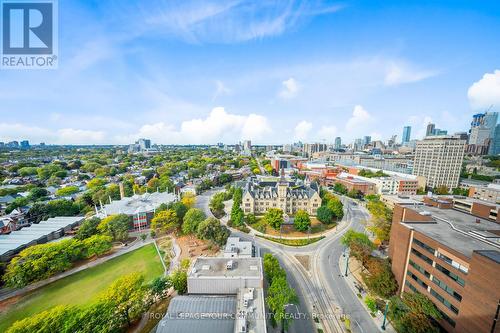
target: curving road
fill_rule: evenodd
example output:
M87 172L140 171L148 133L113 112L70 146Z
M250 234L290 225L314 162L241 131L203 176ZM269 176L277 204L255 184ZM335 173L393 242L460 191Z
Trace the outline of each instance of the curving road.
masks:
M363 221L369 218L367 211L348 198L342 198L344 205L345 214L344 219L340 222L338 232L329 235L323 240L304 247L295 247L285 246L232 229L232 234L244 239L253 241L260 255L267 252L271 252L277 256L288 275L290 284L296 291L300 301L295 309L289 309L290 313L314 314L320 317L320 324L324 332L344 332L344 327L339 318L341 314L348 315L351 320L351 331L363 333L379 332L380 330L362 304L345 281L339 266L339 259L343 254L344 248L340 241L342 234L350 228L360 231L364 230ZM301 318L292 322L288 332L316 332L314 320L309 316L305 318ZM212 216L208 206L210 197L222 189L213 189L198 196L196 206L204 211L208 216ZM310 259L310 270L306 270L299 262L294 255L307 255Z

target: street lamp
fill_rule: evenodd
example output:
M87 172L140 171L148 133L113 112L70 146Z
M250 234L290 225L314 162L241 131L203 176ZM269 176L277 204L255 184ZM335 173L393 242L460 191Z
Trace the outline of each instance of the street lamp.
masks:
M345 267L345 272L344 276L347 277L348 275L349 258L349 254L347 252L347 246L344 252L344 257L346 258L345 263L346 269Z
M382 327L381 325L382 330L385 330L386 328L386 321L388 310L389 305L389 301L386 301L386 304L384 313L384 317Z

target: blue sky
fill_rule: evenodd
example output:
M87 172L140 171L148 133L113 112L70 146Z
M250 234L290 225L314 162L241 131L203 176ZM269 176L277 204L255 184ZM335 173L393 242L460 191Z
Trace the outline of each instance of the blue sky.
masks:
M339 135L347 142L363 135L385 140L395 133L400 139L403 125L412 125L412 138L420 138L428 121L451 132L467 130L472 114L494 105L493 110L500 111L500 3L496 1L281 1L88 1L59 1L59 69L43 71L0 71L0 141L28 139L33 142L88 144L129 143L140 137L148 137L159 143L233 143L247 138L257 143L287 143L299 140L332 142Z

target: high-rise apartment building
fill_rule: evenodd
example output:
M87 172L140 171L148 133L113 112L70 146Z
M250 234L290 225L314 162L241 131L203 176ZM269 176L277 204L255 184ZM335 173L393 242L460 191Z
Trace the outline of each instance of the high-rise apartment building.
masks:
M371 143L371 136L364 136L364 144L365 146Z
M470 135L467 150L468 153L476 154L480 155L487 154L494 139L495 131L498 119L498 112L484 112L486 113L475 114L471 123L471 127L469 131Z
M498 205L481 202L477 200L468 199L457 202L447 197L424 197L422 204L399 204L395 206L390 236L389 253L391 260L392 270L400 288L398 294L417 292L427 296L435 305L442 316L439 323L446 332L453 333L483 333L498 332L499 328L497 323L500 292L498 285L498 277L500 273L500 227L497 216L499 212Z
M342 145L342 142L341 137L336 137L335 139L334 148L336 149L340 149Z
M327 146L326 144L318 143L311 143L313 144L306 143L305 145L304 143L303 150L304 154L308 157L311 157L313 153L325 151L327 150Z
M247 151L251 151L252 147L251 142L251 140L245 140L243 143L243 149Z
M496 125L493 137L490 143L490 145L488 154L491 155L496 155L500 154L500 124Z
M426 130L426 136L430 136L433 135L435 128L435 124L433 123L428 123Z
M411 126L404 126L403 131L402 140L402 144L408 143L410 141L411 133Z
M458 186L460 173L464 156L465 146L465 141L453 136L429 136L417 142L416 146L414 163L413 168L413 174L419 176L425 177L427 186L434 187L445 186L449 188L455 188Z

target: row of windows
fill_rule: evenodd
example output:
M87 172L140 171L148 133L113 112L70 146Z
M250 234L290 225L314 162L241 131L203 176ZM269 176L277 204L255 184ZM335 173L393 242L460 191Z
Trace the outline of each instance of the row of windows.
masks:
M432 277L432 281L442 289L459 301L463 300L462 299L462 296L458 293L452 288L447 285L443 282L438 279L434 276Z
M460 311L442 296L433 289L431 287L430 293L444 305L457 315L459 312Z
M464 286L465 284L464 280L457 275L458 274L453 273L444 267L437 263L436 262L435 268L440 271L451 279L458 283L459 285Z
M433 260L432 260L417 250L413 248L411 250L413 254L429 264L430 265L434 264L433 263Z
M428 278L430 278L430 273L429 273L423 268L422 267L411 260L409 260L409 264L413 267L418 271L424 275Z
M457 269L466 274L468 273L468 268L464 266L450 258L443 254L438 251L437 256L439 258L451 265L453 267Z
M433 255L435 254L435 249L426 244L415 238L413 240L414 244L415 243L420 247L424 249Z
M407 271L407 275L411 277L414 280L422 287L425 289L427 289L428 285L419 278L416 275L409 271Z

